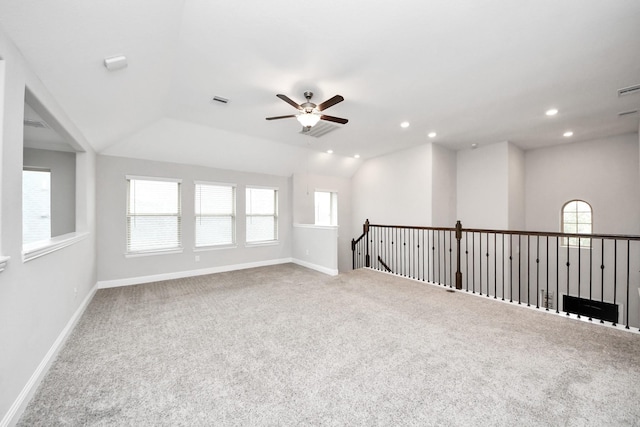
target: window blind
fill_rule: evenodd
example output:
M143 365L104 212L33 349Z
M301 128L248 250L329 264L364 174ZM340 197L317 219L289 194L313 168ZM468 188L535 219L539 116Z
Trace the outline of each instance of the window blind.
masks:
M161 251L181 248L181 218L180 195L180 182L163 179L159 180L150 179L127 178L128 186L127 215L127 253Z
M277 193L277 189L246 187L246 241L250 243L270 241L278 240L278 222L277 218L278 212Z
M200 183L195 183L195 211L196 219L195 230L196 242L195 246L200 247L231 244L235 243L235 186L231 185Z

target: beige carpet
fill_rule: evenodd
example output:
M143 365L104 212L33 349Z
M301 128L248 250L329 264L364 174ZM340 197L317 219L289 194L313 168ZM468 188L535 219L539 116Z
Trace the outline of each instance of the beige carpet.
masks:
M412 425L419 426L522 425L611 426L640 425L640 335L538 312L368 270L359 270L333 277L290 264L99 291L23 415L20 426L81 425L85 426L314 425Z

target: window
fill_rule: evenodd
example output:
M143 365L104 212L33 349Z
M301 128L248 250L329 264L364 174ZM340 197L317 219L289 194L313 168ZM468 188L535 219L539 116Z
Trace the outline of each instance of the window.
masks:
M180 180L156 178L127 177L128 188L127 205L127 253L137 253L163 251L181 249L181 227Z
M337 193L333 192L319 191L315 191L315 225L322 225L333 226L337 225Z
M29 168L23 169L23 207L22 211L23 221L23 244L27 244L38 241L47 240L51 238L51 172L48 170L41 170Z
M265 188L248 188L246 190L246 242L251 243L274 241L278 239L278 193L277 189Z
M586 202L578 200L571 200L564 205L562 209L562 233L571 233L588 234L592 233L592 207ZM586 248L590 247L591 239L587 238L565 237L563 240L563 246L572 246Z
M232 244L235 244L235 186L226 184L216 184L197 182L195 184L195 216L196 220L195 231L195 247L201 247Z

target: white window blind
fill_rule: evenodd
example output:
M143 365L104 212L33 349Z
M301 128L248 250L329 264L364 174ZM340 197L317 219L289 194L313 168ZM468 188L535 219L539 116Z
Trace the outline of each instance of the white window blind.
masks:
M231 244L235 243L235 186L231 185L202 183L195 183L195 209L196 221L195 230L196 242L195 246L200 247Z
M181 218L180 195L180 182L176 180L145 178L135 178L127 177L128 187L127 220L127 252L132 253L162 251L181 248Z
M320 225L333 226L337 225L337 193L324 191L315 191L315 224Z
M23 227L23 245L37 241L47 240L51 238L51 172L48 170L27 169L23 169L23 205L22 209Z
M246 241L249 243L273 241L278 240L278 192L276 189L262 188L254 188L246 187Z

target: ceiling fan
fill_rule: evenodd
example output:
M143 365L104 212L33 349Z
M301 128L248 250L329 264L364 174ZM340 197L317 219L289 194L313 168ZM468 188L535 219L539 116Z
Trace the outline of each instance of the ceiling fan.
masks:
M268 117L265 120L272 120L295 117L303 125L303 131L308 131L321 120L344 124L348 123L347 119L320 114L322 111L344 100L344 98L340 95L336 95L320 104L316 105L310 101L313 95L312 91L307 91L303 93L307 101L300 105L285 95L281 94L275 95L279 98L291 105L300 112L296 114L282 116Z

